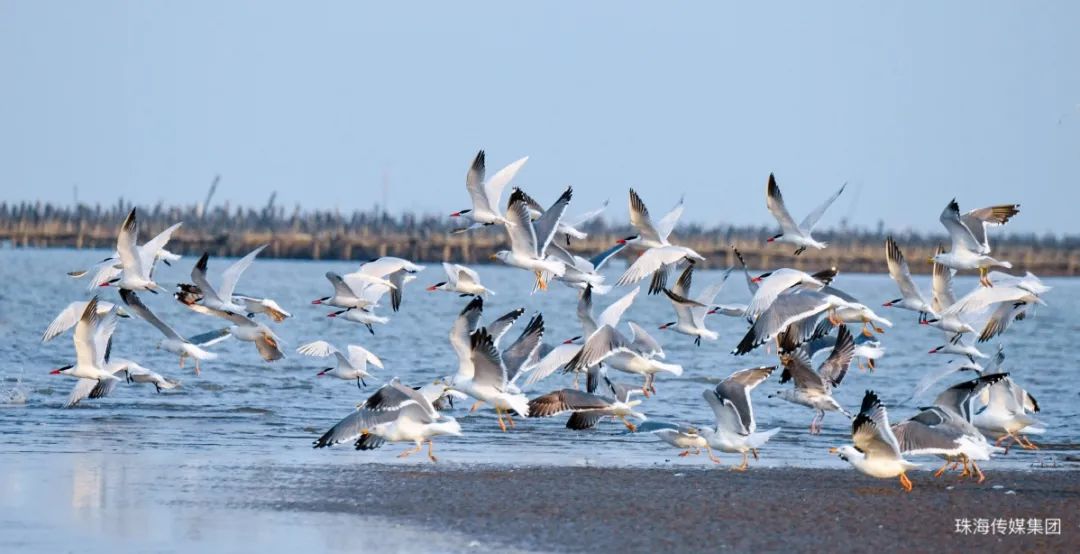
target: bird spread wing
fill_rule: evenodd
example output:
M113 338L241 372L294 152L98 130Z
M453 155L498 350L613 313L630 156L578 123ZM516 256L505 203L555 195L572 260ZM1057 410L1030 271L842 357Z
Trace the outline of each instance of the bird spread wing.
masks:
M855 447L865 454L867 458L901 458L901 453L899 444L889 425L885 406L881 402L877 395L872 391L866 391L860 412L853 420L853 430L852 437Z
M533 224L528 213L527 205L519 189L515 189L510 198L506 215L507 223L505 224L511 244L511 249L514 254L527 258L537 258L539 254L537 238Z
M568 187L552 205L549 209L545 211L541 217L535 221L534 227L537 244L537 252L539 256L543 256L556 233L556 230L561 219L567 208L572 196L572 188Z
M570 411L574 412L581 411L594 411L605 410L611 406L611 402L601 396L573 389L561 389L535 398L529 402L529 417L549 417Z
M684 208L684 199L680 198L679 202L655 224L655 229L662 241L666 241L675 227L683 212Z
M780 225L783 234L793 235L797 236L802 234L798 226L793 219L785 205L781 192L776 182L774 175L770 174L767 185L767 208Z
M495 214L498 214L499 202L502 192L507 184L510 183L529 158L526 156L515 161L502 168L488 179L484 186L485 194L491 209Z
M822 379L828 381L833 388L839 385L847 372L855 352L855 344L852 334L846 325L840 325L835 344L828 358L823 362L818 371Z
M903 297L909 299L917 300L925 302L918 288L915 284L912 278L909 267L899 247L893 238L890 236L886 238L886 249L888 269L891 277L897 284Z
M799 227L807 233L811 233L827 209L833 204L846 188L846 182L819 206L805 217Z
M134 313L158 329L165 337L183 342L185 340L174 330L166 324L145 306L133 291L121 289L120 295L124 303Z
M222 274L221 286L219 287L218 292L222 300L227 301L231 298L240 277L243 273L253 262L255 258L268 245L262 245L255 249L226 268Z
M630 221L633 227L635 227L643 240L652 241L663 243L664 239L652 223L648 210L643 201L634 189L630 189L629 196L629 207Z
M598 326L608 325L613 327L617 326L625 312L633 303L640 291L640 286L632 290L606 308L600 315L596 322Z

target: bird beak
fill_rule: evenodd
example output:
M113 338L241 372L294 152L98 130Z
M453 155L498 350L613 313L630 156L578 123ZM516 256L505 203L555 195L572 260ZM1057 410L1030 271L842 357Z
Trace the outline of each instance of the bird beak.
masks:
M498 258L495 254L491 254L488 259L493 261L498 259Z
M431 291L435 291L437 290L437 286L435 285L433 285L426 288L426 290L430 292Z
M318 305L322 304L322 300L320 299L316 299L311 302L312 305Z
M61 370L59 369L55 369L49 372L50 375L57 375L61 374Z
M338 314L335 312L327 314L327 317L332 318L336 317Z
M461 212L455 212L450 214L450 217L459 217L461 214Z
M829 453L832 454L836 454L839 452L838 448L834 447L829 449Z
M760 276L756 276L751 278L751 282L758 283L762 281L762 279Z
M624 245L628 242L624 239L618 239L616 243Z
M890 307L892 306L892 302L890 301L882 304L883 307Z
M932 257L928 257L927 260L928 263L934 263L934 258Z
M99 287L108 287L109 285L109 283L108 282L104 282L99 285Z

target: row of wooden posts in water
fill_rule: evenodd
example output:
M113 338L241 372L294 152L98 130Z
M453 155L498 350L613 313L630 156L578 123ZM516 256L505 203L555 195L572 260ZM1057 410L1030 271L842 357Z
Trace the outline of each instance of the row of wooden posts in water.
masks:
M167 248L179 254L196 255L205 251L217 256L239 256L262 244L270 244L262 256L278 258L351 260L364 261L386 255L394 255L425 263L448 261L470 264L487 262L491 254L509 246L502 229L488 228L465 234L452 234L442 231L351 230L344 227L335 230L310 233L290 230L205 233L191 227L181 227L173 236ZM675 237L676 242L693 248L707 258L704 267L723 268L737 263L732 248L737 246L750 268L792 267L799 269L816 270L826 267L836 267L846 272L879 273L887 271L883 237L862 234L852 239L833 237L828 248L822 251L810 250L796 257L790 247L767 243L758 235L742 237L718 233L699 232L690 236ZM23 223L16 225L0 223L0 244L16 248L50 248L54 247L115 249L116 230L113 226L50 222ZM1080 250L1056 245L1050 247L1025 241L998 240L995 244L995 257L1011 261L1014 266L1013 273L1028 270L1042 276L1070 276L1080 274ZM913 273L927 273L931 270L927 259L932 255L938 243L924 239L906 244L898 238ZM606 231L591 233L587 239L573 242L570 250L586 258L608 248L625 235ZM145 224L140 233L143 240L161 230ZM632 252L620 256L634 256Z

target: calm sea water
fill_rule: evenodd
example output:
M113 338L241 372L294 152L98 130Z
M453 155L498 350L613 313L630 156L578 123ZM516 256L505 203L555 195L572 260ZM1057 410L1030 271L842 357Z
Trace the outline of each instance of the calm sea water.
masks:
M350 272L357 263L258 259L241 280L238 291L273 297L296 316L274 327L288 345L288 358L272 364L263 362L251 344L229 340L214 347L221 357L205 364L201 377L177 368L177 357L154 348L161 335L141 319L122 320L115 335L114 355L133 359L167 376L182 379L183 387L157 395L150 386L119 386L110 398L86 401L75 409L61 409L75 380L47 374L50 369L73 362L74 351L70 333L43 345L38 338L48 323L69 301L86 298L85 281L69 279L64 273L101 259L107 251L0 250L0 403L0 451L7 454L65 452L120 453L191 462L241 458L291 463L426 463L425 458L395 459L403 445L391 445L375 452L357 452L348 447L312 451L310 442L373 392L381 381L397 375L406 383L421 384L454 371L457 365L447 339L449 325L468 299L423 288L444 278L440 265L432 264L406 287L404 307L372 336L360 325L326 318L327 308L309 305L312 299L329 294L325 271ZM1039 401L1048 432L1035 440L1047 447L1039 453L1016 451L987 463L986 467L1027 467L1040 458L1076 451L1080 438L1076 420L1080 398L1075 337L1080 327L1080 280L1048 279L1053 288L1036 317L1015 325L1003 339L1012 373ZM565 417L522 420L513 432L501 433L491 409L469 414L460 403L454 415L460 419L466 436L435 441L442 461L455 463L650 465L704 463L703 458L678 459L673 451L649 435L629 435L621 424L607 421L591 433L565 430ZM657 330L653 333L664 345L669 361L684 365L683 377L660 376L657 395L641 407L650 418L708 424L712 415L700 392L736 369L777 362L762 350L741 358L728 354L746 328L740 320L712 316L708 325L720 332L720 340L696 347L687 336ZM865 389L874 388L888 402L894 420L911 415L919 401L903 404L923 373L939 369L948 359L926 353L941 342L940 332L916 325L914 313L880 309L896 325L881 338L888 352L871 375L853 367L835 397L855 411ZM849 439L850 425L842 415L828 414L821 436L806 434L812 411L765 396L780 386L775 378L755 391L754 403L760 428L784 427L763 452L762 464L843 467L826 450ZM504 267L478 266L484 282L498 293L486 303L485 320L520 306L545 314L548 341L555 342L580 334L575 315L576 291L555 283L547 293L529 294L531 275ZM382 357L386 369L371 368L379 379L362 392L352 382L314 377L325 361L295 354L296 346L315 339L362 345ZM144 302L183 334L190 336L220 325L219 321L190 312L166 295L143 294ZM835 284L873 306L897 295L887 275L840 275ZM652 330L674 317L667 298L641 295L624 317ZM193 257L159 271L157 281L166 285L187 280ZM750 296L740 275L735 274L718 300L744 303ZM570 384L567 376L555 375L532 391L537 394ZM719 277L719 271L700 271L694 277L698 288ZM231 261L212 259L211 280ZM958 278L958 294L975 285L975 278ZM596 299L597 312L624 291ZM614 372L613 379L638 383L637 377ZM102 290L103 299L119 301L115 289ZM613 282L622 264L608 269ZM983 346L989 355L997 346Z

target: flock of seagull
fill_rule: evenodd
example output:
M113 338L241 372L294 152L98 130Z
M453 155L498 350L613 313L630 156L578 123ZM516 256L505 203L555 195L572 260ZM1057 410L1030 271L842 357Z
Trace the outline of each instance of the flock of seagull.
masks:
M779 384L792 384L769 395L813 410L809 433L820 433L827 413L835 411L851 420L851 443L830 450L862 473L879 478L896 478L910 492L910 457L933 456L945 461L935 476L962 466L964 477L985 478L979 464L1013 444L1036 449L1026 435L1045 431L1033 415L1039 404L1004 370L1004 352L986 355L977 348L1026 317L1050 289L1031 273L1016 277L991 269L1012 265L992 257L988 232L1018 214L1018 205L998 205L962 213L954 199L939 216L952 242L933 257L932 291L926 296L913 281L900 245L890 237L885 242L886 263L901 295L883 306L917 313L911 323L938 328L943 342L930 352L956 357L945 369L925 376L912 396L923 394L953 375L968 375L939 393L931 405L892 425L881 397L867 390L858 411L849 411L832 397L853 362L871 371L886 351L877 336L893 323L835 285L836 267L812 273L784 267L753 276L736 249L739 266L727 269L719 280L693 293L694 265L705 257L670 238L684 208L683 200L656 221L637 192L629 190L629 216L636 233L589 258L571 251L573 241L586 238L579 226L600 215L607 205L573 218L565 215L574 194L568 187L546 208L519 188L513 188L503 210L501 195L528 158L516 160L487 179L485 153L480 150L467 172L466 185L472 206L450 215L463 223L455 234L490 227L505 228L510 246L491 259L532 273L533 291L546 290L553 280L577 290L581 335L557 344L546 343L544 314L533 315L512 341L506 336L526 311L519 308L487 322L483 302L495 292L483 285L478 271L460 264L442 263L447 278L426 288L470 298L450 327L449 341L459 363L456 372L415 387L392 378L313 443L316 448L349 442L359 450L375 449L387 442L412 443L400 458L421 451L425 443L432 462L434 437L463 434L458 420L446 414L455 399L474 399L471 411L490 405L503 432L516 426L514 417L551 417L568 413L567 429L592 429L605 419L619 420L630 432L647 433L681 450L680 457L703 452L717 464L716 451L741 455L740 472L780 428L758 431L751 399L754 390L780 370ZM229 338L251 343L267 363L284 358L283 344L272 326L292 316L272 299L236 293L238 281L264 247L257 248L221 272L216 288L208 278L208 254L203 254L191 270L191 283L179 283L171 297L215 325L206 333L184 338L158 316L139 297L169 292L153 280L157 263L174 264L181 258L165 248L178 223L139 245L137 212L133 208L119 228L116 251L93 267L68 273L75 278L90 276L90 289L117 288L121 302L74 301L51 322L41 339L47 342L74 327L75 363L50 372L78 379L66 406L108 395L120 382L153 384L158 392L181 385L131 360L111 356L113 332L121 318L139 318L162 332L158 347L178 356L180 369L192 357L197 376L203 364L217 358L212 345ZM640 325L622 318L640 293L643 280L649 279L648 294L663 294L670 300L676 318L658 328L691 337L697 345L720 338L706 323L711 314L743 320L748 328L731 353L741 355L762 347L776 351L779 364L738 370L701 394L716 418L710 426L650 420L640 411L641 398L657 395L656 379L684 373L681 365L667 361L662 345ZM375 312L388 293L392 312L400 310L404 289L425 268L402 258L381 257L348 274L326 273L332 293L311 303L334 308L327 316L364 325L370 333L390 319ZM768 176L765 204L781 228L768 242L794 246L796 256L809 248L828 248L811 233L844 186L797 224L789 212L774 176ZM316 340L298 347L298 354L336 360L317 374L366 386L370 367L384 368L379 357L362 346ZM730 275L740 268L752 297L747 305L716 304L715 299ZM613 284L607 284L601 268L624 248L638 255ZM953 293L952 278L957 270L979 270L981 284L958 299ZM523 391L558 373L572 379L572 385L531 398ZM594 295L607 295L620 287L628 290L594 316ZM640 378L640 385L614 381L616 373Z

